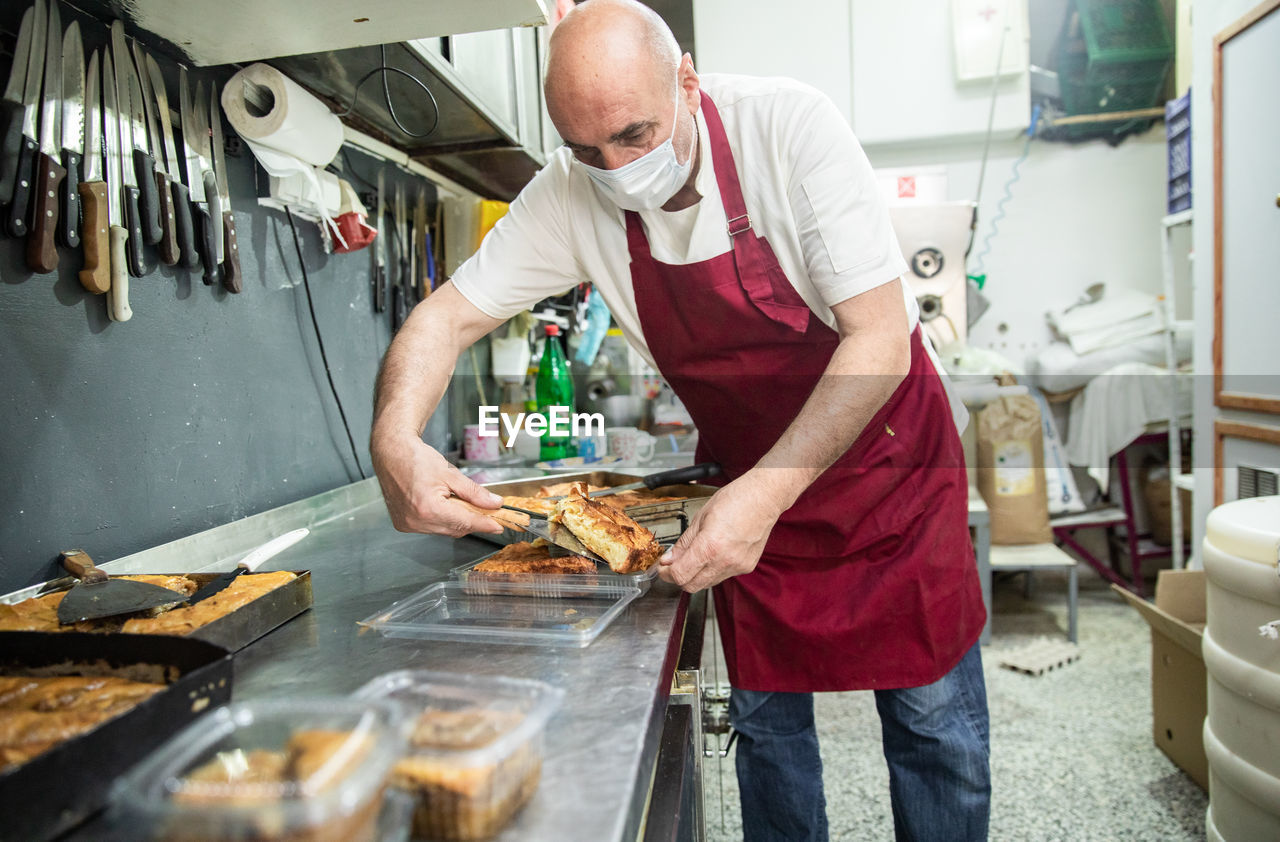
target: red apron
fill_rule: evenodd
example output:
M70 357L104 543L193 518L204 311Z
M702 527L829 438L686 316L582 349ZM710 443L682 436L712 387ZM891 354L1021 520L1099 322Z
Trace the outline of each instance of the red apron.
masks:
M740 689L801 692L911 687L932 683L949 671L978 639L985 616L967 523L967 482L961 446L944 387L923 346L918 328L911 336L911 371L845 454L822 474L776 523L756 570L717 585L714 598L731 682ZM697 264L669 265L653 260L639 215L625 212L633 286L642 330L657 367L687 407L699 431L698 461L715 459L724 466L726 482L744 474L774 445L811 393L838 344L838 335L814 315L787 279L767 242L752 232L729 145L716 108L704 91L702 101L716 176L729 225L733 250Z

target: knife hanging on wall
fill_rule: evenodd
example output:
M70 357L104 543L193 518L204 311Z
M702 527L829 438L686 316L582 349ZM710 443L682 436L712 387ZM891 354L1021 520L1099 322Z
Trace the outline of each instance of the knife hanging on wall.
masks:
M79 187L84 150L85 128L85 77L84 52L78 22L74 20L66 30L62 44L62 85L61 144L62 164L65 171L61 192L61 207L59 213L58 240L70 248L79 248L81 239L81 213Z
M132 315L128 297L129 277L127 245L131 235L129 222L136 222L136 203L132 221L126 210L123 152L123 136L125 128L119 114L117 98L118 91L114 71L115 59L109 47L104 47L102 66L102 95L106 157L106 175L110 280L108 307L109 316L116 321L127 321Z
M135 39L131 45L143 103L153 170L138 176L154 182L156 210L160 229L160 237L156 245L161 262L171 266L177 263L179 256L176 231L176 220L168 174L172 165L168 157L161 128L161 118L168 119L168 114L161 114L153 84L153 78L147 65L149 57ZM163 93L163 78L159 84Z
M104 174L102 153L103 119L101 104L101 75L98 52L94 51L89 58L85 102L85 147L83 180L77 185L83 216L80 238L83 250L84 266L78 275L83 288L92 293L107 293L110 289L110 257L109 246L108 195Z
M28 7L24 13L15 45L9 76L3 93L0 97L0 202L6 202L12 197L19 156L22 147L24 106L23 96L32 44L32 32L39 3Z
M34 272L49 273L57 270L58 258L54 238L58 225L59 188L66 174L61 164L62 72L62 32L57 2L51 2L48 11L39 130L39 145L32 188L29 230L27 234L27 265Z
M137 120L133 97L138 86L132 75L132 59L124 39L122 22L116 21L111 27L112 43L111 55L113 63L115 86L115 110L119 126L120 188L128 236L125 242L129 274L141 278L149 272L144 247L144 225L141 204L141 193L137 176L139 170L139 143L146 144L145 135L140 142L137 135L146 132L142 122ZM151 166L142 170L150 178ZM132 163L125 159L132 155ZM152 191L155 182L151 179Z
M47 16L44 0L36 0L32 8L34 12L28 42L27 60L22 89L21 138L15 151L10 152L9 141L6 136L5 155L14 157L13 170L15 174L11 193L3 197L8 200L5 223L5 229L11 237L24 237L27 233L32 181L35 171L35 158L39 143L37 137L37 115L40 102L41 84L44 65L43 52L47 39ZM15 60L21 55L21 43L15 51Z
M221 209L220 234L222 280L226 289L234 294L242 291L242 276L234 218L231 207L227 178L220 98L217 86L212 84L207 117L210 123L215 180ZM215 219L215 225L219 224L219 220Z
M131 154L133 163L125 175L126 184L133 190L128 201L132 204L136 200L141 237L135 242L131 235L130 263L137 277L148 274L150 267L145 260L143 244L157 245L162 237L157 194L154 176L155 164L149 150L145 109L142 92L130 50L126 43L122 21L116 19L111 25L111 35L116 77L118 104L121 122L129 125L129 145L121 149L123 154Z

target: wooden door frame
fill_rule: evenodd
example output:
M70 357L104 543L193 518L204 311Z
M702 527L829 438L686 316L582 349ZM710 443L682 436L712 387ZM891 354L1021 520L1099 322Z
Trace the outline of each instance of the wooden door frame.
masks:
M1214 507L1222 505L1224 496L1224 442L1226 438L1242 439L1276 445L1280 445L1280 427L1232 421L1224 421L1219 419L1214 422Z
M1216 406L1276 414L1280 414L1280 398L1242 392L1228 392L1223 389L1223 235L1223 114L1222 93L1223 71L1223 49L1226 44L1280 8L1280 0L1266 0L1216 35L1214 39L1212 100L1214 125L1213 156L1214 249L1213 254L1214 280L1214 333L1212 342L1214 401Z

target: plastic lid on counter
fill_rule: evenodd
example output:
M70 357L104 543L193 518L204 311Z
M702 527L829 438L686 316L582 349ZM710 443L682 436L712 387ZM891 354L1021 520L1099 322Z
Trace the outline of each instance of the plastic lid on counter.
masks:
M548 597L540 586L517 583L487 583L483 593L475 593L464 582L447 581L433 584L358 623L390 637L516 644L585 647L595 640L640 593L639 588L598 582L575 584L572 593Z
M488 765L510 755L512 750L541 732L562 701L563 691L544 682L527 679L460 674L422 670L401 670L379 676L359 689L354 696L369 699L392 699L406 707L414 715L445 713L429 732L415 726L410 751L415 754L449 757L457 765Z
M138 832L140 837L173 840L233 840L309 839L389 839L404 835L409 818L402 805L392 805L393 817L382 814L391 768L401 756L409 723L407 712L395 702L341 697L314 697L305 699L251 701L222 707L182 730L120 780L113 791L114 823Z

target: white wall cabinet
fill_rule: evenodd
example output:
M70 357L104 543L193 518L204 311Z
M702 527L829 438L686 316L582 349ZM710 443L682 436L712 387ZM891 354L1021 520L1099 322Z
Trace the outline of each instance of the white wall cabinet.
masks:
M695 40L699 71L783 76L806 82L828 94L849 121L863 144L920 143L975 137L985 133L992 87L990 79L957 82L951 4L930 0L811 0L800 7L785 7L769 0L693 0ZM1008 55L1016 46L1023 71L1003 77L998 85L994 130L1007 136L1028 126L1030 92L1025 34L1005 49ZM1012 0L1026 21L1025 0Z
M195 65L214 65L330 51L460 33L539 25L548 22L544 0L359 0L353 3L336 0L129 0L125 7L137 26L164 38L183 49Z

